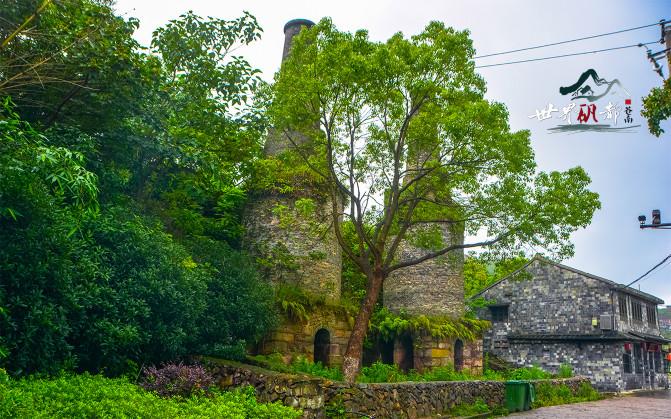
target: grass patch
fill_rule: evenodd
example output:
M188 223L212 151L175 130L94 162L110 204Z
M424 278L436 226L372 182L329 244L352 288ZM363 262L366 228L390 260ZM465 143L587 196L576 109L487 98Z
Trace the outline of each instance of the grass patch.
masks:
M603 398L589 383L583 382L574 393L568 386L563 384L558 386L547 383L538 383L534 385L536 396L535 400L532 404L532 408L564 404L599 400Z
M481 374L474 374L467 370L457 371L450 365L432 368L421 373L412 370L406 373L402 371L395 365L385 364L378 361L367 367L362 367L357 381L363 383L387 383L413 381L419 382L440 381L467 381L484 380L495 381L518 380L533 380L557 378L568 378L572 376L572 371L570 367L561 369L559 374L552 374L536 366L519 368L503 371L486 370ZM266 356L260 355L248 357L249 361L254 364L275 371L292 374L308 374L338 381L343 380L342 373L338 367L327 367L319 363L313 363L303 356L295 356L291 364L286 364L279 352Z
M295 356L290 364L286 364L283 359L281 354L275 353L267 356L261 355L251 356L247 359L254 364L262 367L268 369L284 373L295 374L306 374L318 376L336 381L342 381L343 377L340 369L336 367L329 367L323 366L320 362L314 363L308 360L303 356Z
M557 378L556 376L543 370L538 367L525 367L501 372L489 370L485 370L483 374L474 374L467 370L455 371L452 365L440 367L436 367L420 373L413 370L406 373L402 372L397 366L386 364L380 362L376 362L368 367L363 367L357 380L363 383L376 383L393 382L416 381L422 382L431 381L463 381L486 380L494 381L517 380L531 380Z
M445 412L451 416L459 417L460 416L471 416L489 412L491 410L489 407L482 399L477 398L474 403L470 404L459 404Z
M124 379L113 379L83 374L47 379L28 378L17 380L5 379L0 385L0 417L7 418L173 418L256 418L271 419L280 417L285 418L299 418L302 412L277 403L263 404L257 402L252 388L229 392L214 391L209 397L171 398L161 398L157 394L146 391Z

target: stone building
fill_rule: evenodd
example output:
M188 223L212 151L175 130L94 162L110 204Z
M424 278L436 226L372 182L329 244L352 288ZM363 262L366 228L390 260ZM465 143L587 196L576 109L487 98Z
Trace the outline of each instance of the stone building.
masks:
M304 321L286 320L257 346L256 351L260 353L302 354L315 361L319 361L326 365L337 365L341 363L351 331L350 322L345 313L337 308L341 292L341 251L332 227L327 231L315 232L309 221L296 214L297 199L308 197L315 202L317 218L326 219L330 217L331 205L326 199L308 189L296 194L283 194L265 191L252 192L244 215L245 235L243 241L250 253L275 265L282 258L291 259L292 269L268 268L265 276L277 287L289 284L301 288L311 294L324 297L326 303L314 309ZM435 259L399 271L385 281L383 300L385 306L396 312L402 311L412 314L436 315L458 317L464 314L463 267L463 252ZM453 364L459 369L463 367L476 371L482 368L481 342L464 342L452 339L437 340L421 333L402 337L384 345L372 358L396 364L405 369L416 369ZM293 146L283 133L270 128L264 148L265 157L276 157ZM303 28L313 26L313 22L303 19L288 21L284 28L285 38L282 61L290 54L292 40ZM463 228L444 229L445 242L463 242ZM297 223L288 228L283 225L279 208L296 215ZM402 248L400 257L409 257L422 251L411 247ZM293 139L304 143L310 140L299 133L291 133Z
M663 304L662 300L654 296L591 274L537 256L521 269L487 288L478 295L493 303L482 313L482 317L492 321L492 327L484 337L484 350L520 367L535 365L554 372L563 364L570 364L576 374L587 376L598 390L617 392L636 389L668 387L668 364L663 348L670 341L660 336L657 315L657 304Z

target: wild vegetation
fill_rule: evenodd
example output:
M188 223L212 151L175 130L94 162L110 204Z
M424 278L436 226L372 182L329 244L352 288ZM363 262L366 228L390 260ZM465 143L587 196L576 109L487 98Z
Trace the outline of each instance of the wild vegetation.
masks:
M406 372L401 371L398 366L377 361L369 366L362 367L357 378L357 382L368 383L382 383L416 381L420 382L427 381L458 381L491 380L499 381L510 380L535 380L555 378L569 378L573 376L572 368L566 364L561 365L557 374L550 373L536 366L507 369L496 371L485 367L482 374L474 374L467 370L457 371L450 365L432 368L420 373L413 370ZM342 372L337 368L323 366L321 363L313 363L301 356L294 357L290 363L286 364L282 355L276 353L267 356L259 355L248 358L252 363L276 371L295 374L305 374L318 376L333 380L343 380Z
M1 365L12 374L55 373L63 369L117 374L196 353L235 357L244 356L244 346L263 336L276 319L271 288L259 278L251 259L239 250L241 228L238 215L245 200L245 184L265 126L260 111L250 101L260 82L256 70L230 50L257 40L262 32L251 14L229 21L186 14L155 31L150 50L143 50L131 36L139 22L116 16L107 0L40 1L16 0L2 6L0 39L7 40L0 49L0 186L0 294ZM16 37L7 38L42 3L46 5Z
M385 42L372 42L364 30L353 33L339 31L328 18L294 37L291 53L284 62L272 88L269 114L273 127L293 146L287 153L300 162L306 185L318 190L329 201L332 219L324 221L333 227L343 253L365 277L365 291L343 359L344 378L352 382L357 376L369 324L386 278L398 270L466 249L484 247L496 255L510 255L527 244L561 258L571 254L570 233L588 224L599 205L598 195L588 189L590 179L580 166L563 172L537 173L528 132L511 132L505 106L485 100L485 82L475 71L473 62L474 50L467 31L456 31L438 22L431 22L420 34L407 38L399 32ZM410 246L425 250L409 259L400 259L398 250ZM483 240L460 242L446 239L446 230L453 237L481 234ZM295 136L297 132L311 139L306 142Z
M123 378L108 378L98 375L81 374L60 376L48 379L10 379L5 376L0 385L0 416L4 418L88 418L95 417L118 418L138 417L147 418L229 418L233 419L250 418L297 418L301 416L301 412L278 403L260 404L256 402L253 387L230 392L222 392L215 390L208 396L175 397L165 398L145 390Z
M423 33L408 40L397 34L386 43L369 42L365 33L340 33L327 19L297 38L296 50L273 86L265 85L254 67L235 51L261 38L261 27L248 12L235 19L203 18L189 12L155 30L150 46L142 47L132 37L140 22L114 14L111 0L8 0L0 11L0 360L0 416L285 417L296 417L297 411L256 403L250 391L221 393L211 388L202 372L175 363L162 368L151 367L197 354L244 360L247 349L276 325L280 313L300 322L325 301L288 287L273 290L261 274L267 261L252 258L242 250L241 214L250 191L296 192L303 187L329 198L344 197L350 210L344 223L334 220L345 255L343 301L336 308L351 318L355 330L346 359L358 361L369 324L374 335L385 339L424 328L435 336L473 338L487 326L470 314L460 319L410 317L375 308L383 278L410 263L394 259L394 251L406 238L435 256L476 245L447 246L433 227L412 235L413 227L437 219L459 225L471 234L486 229L493 257L507 256L522 243L532 244L563 257L571 253L568 234L587 223L598 206L598 197L587 189L589 179L582 169L536 174L528 133L510 133L505 106L484 101L484 81L474 73L469 35L432 22ZM261 157L261 144L271 122L280 130L295 127L314 137L314 153L306 160L300 148L271 159ZM520 264L521 256L508 264L474 259L467 263L469 295ZM352 380L352 369L343 372L298 358L286 370ZM349 156L350 181L376 177L365 198L333 167L334 155ZM316 132L304 104L329 112L335 123ZM327 94L323 104L295 93L296 82ZM354 144L367 139L360 155L340 135L351 120ZM419 380L459 376L448 368L410 377ZM360 109L390 116L382 126L356 114ZM316 80L300 76L304 65L325 69ZM361 372L363 382L385 374L380 365ZM298 205L306 216L314 207L305 196ZM368 207L361 200L380 196L385 204ZM141 375L149 392L131 383ZM334 88L343 88L346 95L332 95ZM427 146L438 152L419 156ZM382 168L395 168L390 179ZM347 60L352 66L332 65Z

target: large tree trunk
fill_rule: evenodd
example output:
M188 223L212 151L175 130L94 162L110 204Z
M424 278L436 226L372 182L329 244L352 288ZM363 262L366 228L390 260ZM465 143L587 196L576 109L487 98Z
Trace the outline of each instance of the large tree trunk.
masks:
M344 356L342 368L343 376L346 381L351 383L355 381L361 365L361 361L363 353L363 343L367 334L370 319L381 290L383 279L382 270L376 269L372 278L370 276L365 298L360 311L356 318L353 330L348 342L347 348Z

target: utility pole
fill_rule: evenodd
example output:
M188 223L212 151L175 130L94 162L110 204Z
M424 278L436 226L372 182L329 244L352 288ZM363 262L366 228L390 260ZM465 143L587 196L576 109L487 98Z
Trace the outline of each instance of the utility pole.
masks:
M664 55L666 55L668 63L669 78L671 78L671 25L669 25L671 22L664 19L659 22L661 31L660 40L661 45L665 43L666 49L653 53L651 49L647 47L647 57L653 67L653 69L658 75L664 79L662 68L662 66L656 61ZM642 47L642 43L637 46Z
M669 75L668 77L671 78L671 25L667 24L662 24L662 39L665 40L666 52L667 62L668 64L667 68Z

